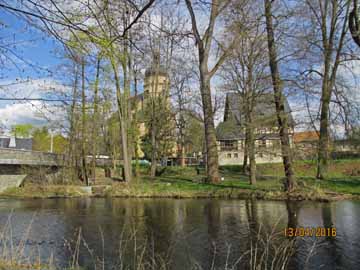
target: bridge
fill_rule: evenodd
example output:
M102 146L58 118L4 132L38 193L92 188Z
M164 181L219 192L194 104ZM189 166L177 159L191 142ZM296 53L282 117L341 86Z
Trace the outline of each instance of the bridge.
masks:
M26 150L22 150L9 148L0 148L0 167L6 165L32 166L34 167L38 166L49 167L61 167L65 166L65 155L46 152ZM110 158L96 157L96 166L102 166L100 167L108 166L112 166L112 161ZM87 164L91 164L93 159L92 156L87 156L86 159ZM116 160L116 165L122 164L122 161ZM1 175L1 169L0 172Z
M0 148L0 192L10 187L20 186L26 177L31 174L37 174L40 170L43 175L45 174L50 176L56 174L61 168L65 166L65 155L45 152L7 148ZM104 167L108 167L112 165L112 160L108 158L96 158L96 166ZM87 164L91 164L92 160L93 160L91 156L86 157ZM121 162L117 160L117 164L121 164Z
M47 166L51 167L52 166L59 167L63 166L64 162L64 155L59 155L59 154L43 152L37 151L23 150L7 148L0 148L0 165L16 165L39 166Z

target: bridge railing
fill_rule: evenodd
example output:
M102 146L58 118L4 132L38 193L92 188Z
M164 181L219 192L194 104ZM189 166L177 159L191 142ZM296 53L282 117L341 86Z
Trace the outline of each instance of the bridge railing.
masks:
M26 150L7 148L0 148L0 164L24 165L55 166L65 166L65 155L53 153L37 151ZM96 166L112 166L112 159L108 158L98 157L96 159ZM92 156L86 156L86 163L91 164L93 160ZM119 165L123 163L116 159L116 164Z
M0 148L0 164L28 165L37 165L54 166L58 166L63 164L64 159L64 155L60 155L58 154L45 152L26 150L18 149L4 148Z

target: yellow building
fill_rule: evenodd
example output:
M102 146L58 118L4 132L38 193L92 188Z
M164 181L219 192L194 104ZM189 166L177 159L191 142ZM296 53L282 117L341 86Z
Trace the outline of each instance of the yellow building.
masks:
M157 53L154 57L152 65L147 69L145 73L144 84L144 92L134 97L133 98L133 105L132 103L133 113L137 113L138 119L138 129L139 133L138 144L138 156L143 159L144 153L141 148L141 137L145 136L147 132L145 121L145 113L145 109L149 102L158 102L161 98L161 101L165 103L168 108L170 108L170 97L169 93L170 87L170 81L169 76L166 70L160 64L160 58ZM177 150L176 142L174 140L174 146L172 152L172 156L176 156ZM175 129L175 121L174 123L174 131Z

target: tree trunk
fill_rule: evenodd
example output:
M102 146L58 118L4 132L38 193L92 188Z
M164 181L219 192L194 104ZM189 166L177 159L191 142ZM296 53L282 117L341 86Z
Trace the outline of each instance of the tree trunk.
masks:
M127 128L127 124L126 120L122 117L121 116L120 124L120 128L122 144L123 164L124 171L125 181L130 183L131 181L132 175L131 166L131 162L129 158L128 143Z
M86 185L89 186L89 182L88 175L86 159L86 110L86 106L85 85L85 61L83 57L81 61L82 77L82 126L81 124L82 132L82 145L81 149L82 155L82 176L83 180L85 180Z
M182 114L182 110L181 101L180 102L180 123L179 127L180 147L179 151L180 165L181 167L185 167L186 166L185 157L185 137L184 132L185 124L185 120Z
M134 141L133 131L132 114L131 107L132 109L131 102L131 89L130 91L131 85L131 72L130 74L131 66L131 57L129 54L129 47L127 40L124 45L124 54L125 58L123 60L122 66L123 70L124 90L124 101L123 99L124 113L125 117L123 117L126 124L124 132L126 132L126 143L127 147L126 149L127 154L128 166L127 170L129 170L128 177L132 178L132 161ZM128 37L126 35L125 39Z
M272 19L272 0L264 0L265 8L266 25L268 45L269 60L269 64L271 71L273 85L276 113L279 129L279 133L281 144L281 148L286 179L284 186L285 190L289 192L293 190L295 182L293 169L289 135L288 132L288 120L287 115L285 111L284 100L280 76L278 68L278 63L274 33Z
M245 174L247 173L247 169L248 163L247 163L249 156L248 158L249 142L249 137L248 128L246 128L245 137L244 146L243 163L242 170L243 174Z
M206 140L204 140L203 145L203 157L204 169L206 173L207 171L208 166L207 163L207 153L206 144Z
M135 112L132 120L132 124L134 129L134 147L135 163L134 176L137 177L139 173L139 155L138 151L139 145L139 134L137 116L137 105L135 105ZM137 77L137 73L135 71L134 76L134 96L135 100L137 100L138 92L137 81L138 81Z
M350 8L350 2L346 2L346 10L340 36L339 39L334 33L338 30L337 19L339 8L339 2L334 0L332 2L331 18L329 19L328 20L327 9L322 15L322 24L321 26L323 51L324 55L322 88L320 122L320 133L318 155L318 163L317 178L322 179L326 178L328 166L329 152L329 141L330 137L329 134L330 102L334 86L335 86L337 71L341 61L340 56L344 45L347 28L347 20ZM326 25L327 20L330 21L330 27ZM356 12L356 6L353 12ZM337 40L338 40L337 46L335 45ZM334 58L334 51L336 52Z
M181 139L182 141L181 140L180 151L180 165L181 167L185 167L186 166L185 157L185 149L183 141L183 138Z
M97 61L96 72L96 76L94 86L94 95L93 114L93 118L92 139L92 177L94 184L96 180L96 163L97 147L97 143L96 136L98 129L98 95L100 67L101 60L100 56L98 56Z
M156 175L157 161L158 157L157 155L158 149L157 138L158 126L157 119L159 112L158 108L159 104L158 99L157 93L159 85L159 76L158 72L160 68L160 62L156 63L156 70L155 83L153 80L151 83L151 87L149 95L150 100L151 104L151 120L150 118L151 124L151 164L150 175L153 179Z
M150 175L153 179L156 175L157 161L157 150L156 133L156 126L153 122L152 124L151 131L151 143L152 147L151 158L151 166Z
M113 144L112 153L112 159L113 169L116 173L117 166L116 165L116 159L117 153L115 143ZM113 137L115 137L114 135Z
M204 117L205 137L206 146L207 154L207 181L212 183L216 183L220 181L218 163L218 155L216 137L215 129L214 124L213 112L211 98L210 80L209 76L204 74L204 71L200 71L200 88L202 96L203 110Z
M202 39L201 37L198 28L194 11L191 0L186 0L186 5L190 14L192 25L192 30L196 41L196 45L198 49L200 80L200 89L202 100L204 120L205 136L207 159L207 182L216 183L220 181L218 161L218 153L214 121L212 104L211 99L211 91L210 82L211 78L226 59L227 55L235 44L234 40L229 47L222 54L210 72L208 68L209 53L212 46L212 42L216 18L218 17L222 10L226 8L230 1L225 1L224 5L220 5L222 1L215 0L211 1L211 8L209 22Z
M248 126L249 131L248 140L248 146L249 152L248 150L249 155L250 169L249 180L251 185L257 184L256 183L256 168L255 149L255 140L254 129L252 125L253 119L253 115L252 109L250 112L249 110L248 122L249 128Z
M331 87L328 81L328 71L329 63L325 65L324 78L322 88L322 95L321 99L322 101L321 105L320 124L320 135L319 139L318 158L317 179L323 179L326 177L328 164L329 133L328 126L329 128L329 109L331 94Z
M68 159L66 161L68 165L72 170L72 179L75 180L74 177L75 175L79 175L79 171L77 159L76 147L78 143L77 136L76 138L77 130L76 131L77 123L77 117L75 109L76 107L77 88L78 86L78 68L76 60L74 60L75 64L74 85L72 96L72 102L70 112L70 130L69 139L68 156L67 154Z
M113 56L110 56L110 59L114 74L115 83L118 109L118 113L120 125L120 130L122 149L123 164L125 181L130 183L132 178L131 165L131 161L129 160L128 149L128 138L127 134L128 130L127 121L125 118L127 114L127 109L125 105L128 101L125 95L124 99L126 99L122 103L122 98L120 84L120 80L117 69L117 65Z

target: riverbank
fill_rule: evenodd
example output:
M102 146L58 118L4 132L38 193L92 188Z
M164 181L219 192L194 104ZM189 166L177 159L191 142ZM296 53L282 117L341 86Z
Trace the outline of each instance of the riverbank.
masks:
M282 191L283 179L281 164L264 164L258 165L258 174L256 185L249 185L247 176L243 175L239 166L226 166L221 168L221 175L224 180L217 184L208 184L201 182L205 176L203 170L198 174L195 168L167 167L154 180L147 176L144 169L142 175L129 184L108 179L104 182L104 179L93 186L91 194L84 186L76 185L42 185L26 183L24 187L8 189L0 194L0 198L50 198L94 196L101 197L136 197L169 198L220 198L243 199L252 198L270 200L302 200L329 201L347 199L360 199L360 174L356 175L360 169L360 160L342 160L333 162L329 169L329 180L315 180L315 164L311 162L296 162L295 167L297 174L297 187L295 191L289 194Z

